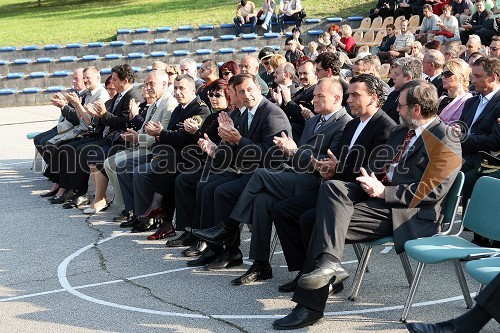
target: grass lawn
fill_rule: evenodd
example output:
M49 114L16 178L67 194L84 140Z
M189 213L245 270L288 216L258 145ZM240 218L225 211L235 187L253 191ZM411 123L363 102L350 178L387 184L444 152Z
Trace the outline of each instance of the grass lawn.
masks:
M0 0L0 46L11 45L19 46L33 44L41 45L58 43L63 44L74 42L107 41L114 40L116 36L116 30L120 28L155 27L162 26L197 25L207 23L219 24L233 22L237 0L86 0L41 0L42 6L38 7L38 1L8 0ZM375 0L302 0L303 5L306 9L309 17L316 17L323 18L335 16L345 17L367 12L370 7L374 6ZM257 7L261 6L262 0L254 0Z

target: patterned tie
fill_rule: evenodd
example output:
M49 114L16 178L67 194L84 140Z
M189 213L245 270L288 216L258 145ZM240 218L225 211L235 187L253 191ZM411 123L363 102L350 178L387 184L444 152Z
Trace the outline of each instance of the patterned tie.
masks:
M254 116L255 115L250 112L248 112L248 118L247 129L249 130Z
M113 115L118 104L123 96L120 92L116 97L115 101L113 105L112 111ZM106 126L103 131L103 138L106 138L109 134L111 131L111 130L110 126Z
M315 128L314 134L315 133L316 133L326 121L326 118L323 116L321 116L320 119L317 124Z
M403 141L403 142L398 151L391 162L385 165L384 165L382 173L383 175L381 182L384 184L388 184L390 183L388 180L387 173L391 165L399 163L399 162L404 154L411 140L416 134L415 129L410 129L412 130L409 130Z

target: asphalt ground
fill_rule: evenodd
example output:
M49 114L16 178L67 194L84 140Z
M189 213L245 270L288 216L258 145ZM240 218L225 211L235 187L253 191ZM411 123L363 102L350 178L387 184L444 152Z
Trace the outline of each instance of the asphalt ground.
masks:
M0 129L1 133L0 160L0 332L261 332L272 331L272 321L287 314L296 305L290 301L291 295L277 292L277 286L294 278L294 273L288 273L279 244L272 260L274 279L236 288L230 285L230 280L240 275L248 268L249 262L240 267L219 271L206 271L201 268L188 268L180 249L165 248L165 241L146 241L146 233L132 234L110 221L122 208L112 206L107 211L86 217L79 209L65 210L38 196L50 187L50 183L38 172L30 170L34 152L33 143L25 138L27 132L46 130L54 126L59 115L55 107L0 108ZM347 300L353 279L347 280L345 291L329 298L325 320L321 323L297 332L407 332L399 320L408 288L401 264L392 246L375 248L359 296L355 302ZM409 320L430 322L443 321L467 311L451 264L427 266ZM353 276L358 263L351 246L347 246L343 260L346 268ZM247 256L251 234L244 227L242 251ZM490 322L482 332L500 332L498 323ZM471 293L478 289L478 283L468 278Z

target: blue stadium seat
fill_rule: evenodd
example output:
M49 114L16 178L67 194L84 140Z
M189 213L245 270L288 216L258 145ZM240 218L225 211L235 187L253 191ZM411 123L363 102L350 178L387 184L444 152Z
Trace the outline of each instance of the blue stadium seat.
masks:
M137 72L141 72L142 70L142 68L138 66L134 66L132 67L133 71L137 73Z
M137 34L144 33L148 33L152 30L149 28L137 28L136 30L135 28L135 33L139 33Z
M154 39L154 44L166 44L170 42L170 39L166 38L157 38L159 39Z
M214 36L199 36L198 38L198 42L199 41L205 42L212 41L215 39Z
M220 23L220 28L227 28L225 29L231 28L229 29L235 28L235 27L234 23L222 23L221 25Z
M148 41L146 40L133 40L132 43L132 45L144 45L148 44Z
M60 46L62 45L56 44L49 44L44 46L44 50L55 50L63 48Z
M12 52L17 50L18 49L14 46L5 46L0 48L0 52Z
M43 78L48 76L48 72L44 71L36 71L38 72L34 72L30 73L30 78Z
M143 58L145 57L145 53L143 52L132 52L134 53L129 53L127 57L130 59L134 59Z
M68 89L64 86L50 86L46 88L46 91L52 93L61 92L66 90Z
M220 67L221 66L226 62L221 61L223 62L219 62L216 64Z
M178 29L180 31L188 31L193 30L193 26L191 25L188 25L184 26L179 26Z
M73 49L76 48L82 48L83 46L83 44L81 43L69 43L71 44L67 44L66 47L67 48Z
M350 16L352 17L348 17L348 21L352 22L355 21L362 21L364 17L362 16Z
M197 49L196 52L196 54L201 55L207 55L212 54L212 49Z
M269 33L264 33L264 38L269 39L275 38L279 38L279 33L267 32Z
M157 32L168 32L172 31L172 27L166 26L162 27L158 27L157 30L156 28Z
M124 56L121 54L106 54L105 57L105 59L111 60L114 59L120 59Z
M91 48L103 47L104 46L104 42L90 42L92 43L88 43L88 47Z
M327 22L332 23L338 22L342 22L342 18L340 17L329 17L328 19L327 17Z
M176 39L176 43L188 43L192 41L192 38L190 37L179 37L177 38Z
M220 40L235 40L237 38L236 35L221 35L220 38Z
M253 33L248 33L250 34L241 34L241 38L245 40L255 39L257 38L257 34Z
M21 59L16 59L12 62L17 65L22 65L29 64L33 61L31 59L25 58L19 58Z
M294 34L290 31L289 31L284 34L288 37L290 37Z
M39 87L28 87L30 88L25 88L21 91L26 94L30 94L39 93L42 89Z
M200 25L199 28L201 30L205 30L214 29L214 25L212 24L207 24L203 25Z
M108 75L112 73L112 69L110 68L104 68L100 70L100 74L104 75Z
M29 132L31 133L27 133L26 136L27 139L30 140L34 139L37 135L41 134L43 132Z
M308 35L313 36L318 36L322 34L323 34L324 31L322 30L308 30L307 33Z
M109 44L110 46L115 47L121 47L126 45L126 41L120 40L118 41L111 41Z
M202 63L196 63L197 69L200 69L202 65Z
M306 24L316 24L321 22L321 19L317 18L306 18L305 21Z
M0 95L11 95L16 93L17 91L16 89L12 88L7 88L3 89L0 89Z
M235 49L233 48L222 48L218 50L219 53L224 54L234 53L235 51Z
M150 56L153 57L165 57L167 56L167 52L163 51L153 51L155 52L151 52Z
M9 61L5 60L0 60L0 67L1 65L5 65L9 64Z
M94 55L83 55L82 58L83 60L88 61L94 61L100 59L100 56L98 55L92 54Z
M153 71L152 70L152 66L149 66L145 69L149 72Z
M75 56L64 56L58 59L60 60L58 61L63 62L73 62L77 61L78 58Z
M40 57L42 58L37 58L36 61L38 63L50 63L54 62L54 58L50 57Z
M54 71L53 76L56 77L66 77L70 76L72 72L69 70L57 70L59 71Z
M117 34L131 34L132 30L127 28L121 28L123 29L118 29L117 32Z
M257 47L242 47L241 50L241 52L245 53L258 52L259 48Z
M39 46L37 45L26 45L28 46L23 46L22 49L23 51L27 51L38 50L39 48Z
M174 56L185 56L189 55L189 50L174 50L173 53Z
M273 45L269 46L271 47L276 51L278 51L282 48L278 45Z
M22 72L15 72L11 73L8 73L6 76L7 79L17 79L22 78L26 75Z

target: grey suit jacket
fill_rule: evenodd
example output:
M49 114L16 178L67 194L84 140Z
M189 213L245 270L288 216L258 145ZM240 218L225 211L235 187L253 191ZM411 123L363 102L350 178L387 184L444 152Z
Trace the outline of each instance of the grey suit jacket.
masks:
M160 121L163 127L166 128L171 118L172 113L175 108L178 104L174 97L168 92L163 96L160 103L155 113L151 115L154 105L154 103L148 108L144 122L140 130L138 139L140 147L150 148L156 141L155 137L150 136L145 132L144 128L147 122L151 121L156 122Z

